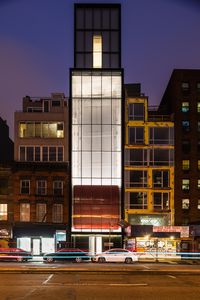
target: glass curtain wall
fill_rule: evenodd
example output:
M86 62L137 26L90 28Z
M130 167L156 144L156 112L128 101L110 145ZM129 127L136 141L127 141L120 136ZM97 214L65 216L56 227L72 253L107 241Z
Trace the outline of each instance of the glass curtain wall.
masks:
M116 185L121 187L121 121L122 75L120 71L77 71L72 71L72 186L77 185Z

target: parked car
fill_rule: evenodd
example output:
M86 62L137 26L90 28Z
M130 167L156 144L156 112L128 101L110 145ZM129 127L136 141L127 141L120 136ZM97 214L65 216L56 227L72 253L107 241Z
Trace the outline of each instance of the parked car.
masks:
M93 262L103 263L106 262L124 262L128 264L138 261L138 255L126 249L116 248L115 249L111 249L106 251L99 254L96 254L92 259Z
M32 259L32 255L31 252L28 252L22 249L18 248L0 248L0 261L13 261L24 262L29 260Z
M88 256L88 253L80 249L72 248L64 248L57 251L58 252L44 254L43 259L44 262L53 263L51 262L58 261L71 261L78 262L78 263L84 260L90 260L91 258L89 254Z

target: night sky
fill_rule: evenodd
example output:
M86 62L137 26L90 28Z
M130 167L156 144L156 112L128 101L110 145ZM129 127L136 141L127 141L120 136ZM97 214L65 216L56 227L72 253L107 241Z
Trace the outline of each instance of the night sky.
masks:
M22 109L22 97L28 95L32 97L49 96L51 92L64 92L68 97L69 85L69 68L73 66L73 4L86 2L113 3L122 3L122 66L125 70L125 83L138 82L142 83L142 92L149 96L149 105L155 105L159 103L173 68L200 68L200 0L141 0L101 1L47 0L0 0L0 116L8 122L11 137L13 138L13 127L14 111Z

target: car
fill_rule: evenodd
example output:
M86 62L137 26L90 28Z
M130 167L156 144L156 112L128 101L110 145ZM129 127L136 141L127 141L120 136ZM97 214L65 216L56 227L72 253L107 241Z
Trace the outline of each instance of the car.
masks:
M32 253L24 250L20 248L0 248L0 261L13 261L24 262L29 260L32 259Z
M48 263L52 263L55 261L73 261L79 263L86 260L86 261L91 259L90 255L86 252L80 249L74 248L63 248L53 253L48 253L44 254L43 259L43 261Z
M92 259L93 262L103 263L106 262L124 262L128 264L138 261L138 257L137 254L126 249L118 248L114 248L116 249L111 249L101 253L95 255Z

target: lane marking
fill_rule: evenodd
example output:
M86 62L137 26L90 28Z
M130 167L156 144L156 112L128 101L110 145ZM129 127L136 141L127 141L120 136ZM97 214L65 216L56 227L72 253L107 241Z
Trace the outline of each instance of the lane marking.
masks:
M43 285L47 284L51 279L54 275L55 274L52 274L48 276L48 278L41 284Z
M66 283L62 284L60 283L56 283L50 284L52 283L47 283L46 286L48 285L55 286L53 285L60 286L114 286L118 287L117 286L121 287L126 286L124 287L139 286L148 286L148 284L146 283L132 283L134 284L129 283L125 284L127 283L122 284L124 283L101 283L103 284L95 283Z
M178 278L172 275L166 275L171 278L175 279Z
M143 268L150 269L150 267L143 265L141 266L145 267Z

